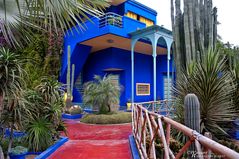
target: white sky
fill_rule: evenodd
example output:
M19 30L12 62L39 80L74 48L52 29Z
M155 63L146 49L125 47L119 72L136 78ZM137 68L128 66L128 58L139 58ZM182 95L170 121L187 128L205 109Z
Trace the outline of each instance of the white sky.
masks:
M239 13L239 0L213 0L213 5L217 7L218 9L218 21L222 24L218 25L218 33L222 38L223 42L229 42L236 45L239 45L239 17L238 19ZM157 11L158 13L157 21L158 25L162 25L166 28L170 29L171 31L170 1L171 0L137 0L137 1L150 7Z

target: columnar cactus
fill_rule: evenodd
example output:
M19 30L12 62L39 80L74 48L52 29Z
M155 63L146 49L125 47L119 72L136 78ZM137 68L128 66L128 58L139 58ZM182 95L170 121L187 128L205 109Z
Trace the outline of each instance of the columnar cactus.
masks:
M71 83L71 96L73 96L73 92L74 80L75 69L75 65L73 63L72 65L72 70Z
M68 65L67 68L67 99L70 99L71 97L71 93L70 82L71 70L70 65L71 67L71 61L70 63L71 59L71 52L70 54L71 50L70 46L68 46L68 50L67 65Z
M198 132L200 132L200 104L198 98L195 94L188 94L185 98L184 103L184 107L185 121L185 125Z
M192 129L198 131L196 132L200 132L200 104L198 98L195 94L189 94L185 97L184 104L184 111L185 125ZM188 154L188 158L195 158L196 150L195 146L194 144L190 146Z

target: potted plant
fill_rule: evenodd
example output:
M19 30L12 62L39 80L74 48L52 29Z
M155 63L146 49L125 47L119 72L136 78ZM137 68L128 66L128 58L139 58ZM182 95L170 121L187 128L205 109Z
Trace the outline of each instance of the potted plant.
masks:
M9 153L10 159L25 159L26 154L27 156L28 150L28 149L22 146L17 146L13 148L12 147Z
M67 109L64 114L63 113L62 118L69 119L78 119L82 118L83 114L83 112L82 108L78 105L74 105L70 107L68 111Z
M129 111L133 108L131 108L132 103L131 105L131 99L128 99L126 105L127 103L127 111Z

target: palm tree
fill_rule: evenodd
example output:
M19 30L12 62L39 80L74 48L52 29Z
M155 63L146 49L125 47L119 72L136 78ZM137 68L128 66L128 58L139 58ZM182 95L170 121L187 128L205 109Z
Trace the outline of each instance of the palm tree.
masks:
M0 33L5 39L8 44L15 46L20 46L23 44L22 40L30 40L33 28L43 31L48 31L53 29L56 30L59 28L64 32L68 29L75 25L79 25L83 30L85 25L81 23L86 19L89 19L89 16L94 16L98 17L102 15L105 7L109 6L108 0L53 0L55 1L49 0L0 0Z
M201 63L199 62L192 65L187 71L183 71L181 75L177 79L175 91L178 105L176 113L179 121L184 123L183 114L183 108L184 98L188 93L192 93L196 94L198 98L200 103L201 115L201 130L203 134L205 131L213 133L217 137L222 134L227 134L223 125L232 121L236 114L234 107L233 99L233 95L235 91L235 88L231 74L228 70L225 63L225 58L221 57L219 53L217 52L208 51L205 56Z
M112 82L112 76L110 75L106 76L105 75L102 79L100 76L95 76L93 81L88 82L85 84L83 98L84 103L87 105L93 106L93 108L95 108L99 110L99 113L105 113L113 111L111 110L112 106L117 105L119 102L120 91L120 87Z

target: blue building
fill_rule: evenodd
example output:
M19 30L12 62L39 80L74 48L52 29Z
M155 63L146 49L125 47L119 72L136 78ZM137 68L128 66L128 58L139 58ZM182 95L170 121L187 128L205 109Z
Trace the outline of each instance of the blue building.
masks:
M99 18L92 17L91 21L85 21L86 30L79 33L79 26L72 28L73 35L69 34L64 39L64 48L62 62L61 74L60 78L61 82L66 83L67 65L67 49L69 45L71 49L71 63L75 65L75 73L73 97L73 102L82 102L82 94L83 84L88 81L93 80L94 75L98 75L103 76L107 74L111 74L114 75L114 82L119 83L122 87L120 101L120 105L124 106L128 100L135 102L153 101L153 100L169 98L171 97L170 90L172 82L172 77L174 70L172 66L172 60L171 47L173 40L171 31L156 25L157 12L154 10L134 0L114 0L111 6L106 10L105 15Z

